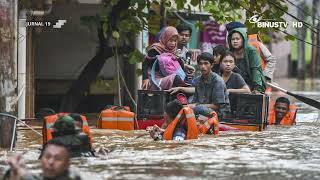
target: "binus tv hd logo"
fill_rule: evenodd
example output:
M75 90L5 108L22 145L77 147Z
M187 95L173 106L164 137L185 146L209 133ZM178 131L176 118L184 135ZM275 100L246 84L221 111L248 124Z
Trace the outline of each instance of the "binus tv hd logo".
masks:
M300 28L304 25L303 24L302 22L290 22L292 23L286 22L280 22L276 21L273 19L262 19L262 17L258 15L254 15L248 19L249 22L256 25L259 28L279 28L286 29L289 25L293 28Z

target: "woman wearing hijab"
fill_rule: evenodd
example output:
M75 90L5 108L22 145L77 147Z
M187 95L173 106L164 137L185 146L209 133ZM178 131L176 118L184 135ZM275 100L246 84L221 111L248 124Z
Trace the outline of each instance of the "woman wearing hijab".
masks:
M176 52L178 40L178 33L175 27L169 26L163 30L163 31L160 36L160 41L153 44L147 48L147 54L143 63L142 68L143 72L143 76L142 89L145 89L154 90L158 89L156 85L152 82L151 77L151 70L154 64L157 59L157 56L163 53L170 53L175 54ZM155 74L157 81L158 79L159 85L164 90L169 89L172 87L181 85L184 81L178 76L176 74L172 74L167 76L163 76L160 71L158 62L156 62L155 67ZM179 60L179 61L180 65L183 69L184 67L183 61Z

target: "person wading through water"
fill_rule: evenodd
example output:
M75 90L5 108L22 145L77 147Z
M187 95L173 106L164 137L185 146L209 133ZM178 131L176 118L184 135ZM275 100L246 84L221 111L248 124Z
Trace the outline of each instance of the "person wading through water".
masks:
M66 115L59 117L57 121L55 122L53 126L54 130L52 134L53 134L53 139L47 142L55 143L59 143L63 144L69 148L72 157L83 156L87 157L90 156L94 156L94 154L91 146L89 137L86 134L82 133L81 134L79 130L76 130L75 124L75 120L70 117L71 116Z
M166 120L165 121L161 128L156 125L147 128L151 137L155 140L176 140L197 139L198 137L198 130L196 120L192 111L189 107L183 107L183 106L179 100L173 100L167 104L166 110L164 115Z
M295 105L291 104L290 103L289 99L288 99L284 97L279 97L276 101L274 105L273 109L270 110L269 115L269 125L285 125L290 126L295 124L296 123L295 118L296 118L297 108Z
M23 161L22 155L15 155L9 158L7 162L10 167L10 169L5 173L4 180L81 180L79 174L69 169L70 165L70 153L67 147L63 144L49 141L44 147L42 156L40 160L41 164L42 174L32 174L26 170L25 165Z

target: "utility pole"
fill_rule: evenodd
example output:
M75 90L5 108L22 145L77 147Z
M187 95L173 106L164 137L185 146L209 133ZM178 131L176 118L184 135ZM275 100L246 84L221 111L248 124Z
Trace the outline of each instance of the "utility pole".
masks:
M312 51L311 68L311 77L314 78L317 76L317 56L319 48L316 46L312 46ZM312 23L314 27L317 27L319 23L317 19L317 11L319 3L319 0L313 0L312 7ZM316 45L318 44L318 40L319 30L314 30L317 32L312 32L311 36L312 40L312 44Z
M16 69L17 65L17 34L18 0L6 1L8 0L0 0L0 112L5 113L16 116L17 97L16 93L17 83L17 73ZM0 147L6 148L10 147L12 134L14 123L14 119L8 117L0 116Z

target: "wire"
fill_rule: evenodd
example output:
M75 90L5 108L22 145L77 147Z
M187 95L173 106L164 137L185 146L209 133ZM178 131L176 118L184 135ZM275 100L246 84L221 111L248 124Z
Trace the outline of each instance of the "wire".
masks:
M296 39L312 46L314 46L320 48L320 46L306 41L302 39L292 35L288 33L287 32L280 29L278 29L278 30L287 35L295 37L295 39Z
M312 15L308 12L307 12L304 10L299 6L288 0L285 0L286 1L297 8L299 10L305 14L312 17L317 20L320 21L320 19L319 19L315 17L317 15L315 14L314 16ZM314 7L312 8L317 11ZM283 0L282 0L283 3L285 1ZM318 14L317 17L319 17Z
M313 46L320 48L320 46L306 41L291 34L287 33L287 32L282 30L279 28L274 28L276 29L287 35L291 36L298 40L310 45ZM255 14L253 12L242 6L243 5L237 2L239 5L247 11L253 14Z
M313 29L315 29L319 31L320 31L320 29L317 28L308 23L303 20L300 19L296 17L290 13L289 13L270 0L267 0L268 2L274 6L288 15L293 18L301 22L305 25L308 26L306 27L312 31L312 32L316 33L318 32ZM312 29L310 28L311 26L312 28Z

